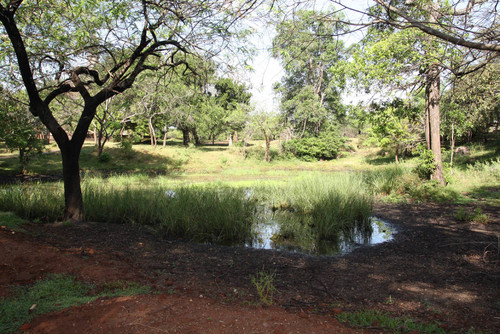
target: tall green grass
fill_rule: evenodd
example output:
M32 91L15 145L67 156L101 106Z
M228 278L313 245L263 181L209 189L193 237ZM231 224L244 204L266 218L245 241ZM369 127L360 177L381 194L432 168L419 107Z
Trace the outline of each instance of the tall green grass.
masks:
M64 202L63 187L61 183L54 183L50 184L46 183L44 184L21 184L4 186L0 188L0 210L5 211L10 211L25 219L45 221L56 221L62 219L64 207Z
M226 244L245 241L250 237L252 220L256 203L248 199L242 189L209 185L196 185L176 187L172 189L167 189L158 186L137 188L128 186L117 188L107 185L101 185L94 181L84 184L84 199L86 216L88 220L102 221L114 223L120 223L124 222L156 226L170 236L179 237L201 242L213 242Z
M350 239L351 235L357 231L370 229L370 218L373 206L373 198L363 179L362 175L358 173L315 173L304 177L300 177L286 183L265 185L256 190L262 200L271 202L274 209L294 212L307 218L298 221L312 226L315 230L319 239L336 240L341 236L345 239Z
M122 223L130 223L153 226L170 236L201 242L212 242L226 244L245 241L250 238L252 221L256 203L248 198L243 189L212 185L192 185L167 188L160 183L148 185L145 178L140 185L135 182L128 184L122 179L115 183L99 178L88 178L82 184L82 188L86 220L99 222ZM10 185L0 189L0 210L14 212L25 219L38 219L44 221L57 221L62 219L64 201L62 184ZM132 180L137 181L136 176Z

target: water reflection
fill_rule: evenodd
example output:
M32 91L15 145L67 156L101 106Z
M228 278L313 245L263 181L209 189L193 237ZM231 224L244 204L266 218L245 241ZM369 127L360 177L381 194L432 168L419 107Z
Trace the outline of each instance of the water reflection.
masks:
M299 252L314 255L335 255L347 253L358 247L377 244L391 240L395 231L389 224L376 217L371 217L369 223L364 227L356 227L352 230L339 233L337 240L320 240L315 236L314 225L310 218L298 215L292 212L274 211L265 207L261 207L256 215L253 227L253 233L254 237L252 241L246 244L247 247L266 249L275 249L294 252Z

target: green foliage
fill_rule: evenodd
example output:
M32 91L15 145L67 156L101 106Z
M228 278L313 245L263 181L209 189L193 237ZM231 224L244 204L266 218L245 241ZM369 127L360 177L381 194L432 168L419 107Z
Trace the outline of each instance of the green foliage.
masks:
M259 301L263 304L268 306L272 305L274 293L277 291L274 285L275 274L267 272L262 271L254 275L251 276L251 282L255 287L259 296Z
M487 215L483 213L481 208L477 207L472 212L466 208L462 206L457 209L453 217L459 221L476 224L488 224L490 219Z
M126 137L128 138L122 138L121 142L120 143L121 149L123 153L126 158L132 158L134 154L133 146L134 140L134 138L130 138Z
M98 161L101 163L106 163L110 161L111 159L111 155L109 153L105 152L104 152L99 156L98 157Z
M326 132L321 132L318 137L312 137L296 138L283 143L283 151L288 152L294 156L295 156L306 161L325 160L330 160L336 158L345 147L346 140L339 135L337 131L330 131Z
M265 148L261 146L256 146L246 149L246 157L247 159L251 159L259 161L263 161L265 157ZM271 148L270 151L270 160L273 161L281 158L281 157L278 150Z
M455 141L460 141L469 140L473 137L480 137L489 132L490 128L500 121L500 116L498 112L500 105L500 99L497 92L498 82L498 75L500 68L499 63L491 63L482 70L468 75L456 80L453 88L445 91L441 100L441 112L442 116L441 129L442 135L451 140L453 134Z
M415 108L411 108L401 100L397 99L391 103L386 103L379 105L372 104L369 114L366 118L371 125L371 127L368 131L369 138L367 139L367 143L376 145L386 150L389 150L395 153L396 161L398 161L398 156L406 151L410 151L416 144L419 139L420 125L417 120L418 112Z
M38 137L42 133L41 128L41 124L31 117L25 107L11 97L4 94L0 88L2 100L0 107L0 140L4 141L6 146L11 152L18 151L21 165L21 171L24 173L31 157L35 153L42 153L44 146L44 142Z
M444 334L447 332L436 324L423 324L408 318L395 318L390 316L389 314L378 311L359 311L357 312L345 312L337 315L339 321L347 323L351 326L360 327L370 327L375 326L380 327L393 333L406 333L413 332L433 334Z
M273 56L279 59L284 68L286 73L281 82L274 88L281 94L282 110L288 124L301 136L306 132L318 136L324 123L343 116L345 108L342 106L340 94L345 86L346 74L344 70L347 54L342 41L331 37L344 31L345 25L341 23L343 15L306 10L300 10L290 19L284 19L277 26L277 34L273 41ZM323 20L327 16L332 20Z
M417 146L416 152L418 156L417 165L414 171L420 178L425 180L429 180L433 174L436 168L436 163L434 159L434 156L431 150L426 148L423 144Z

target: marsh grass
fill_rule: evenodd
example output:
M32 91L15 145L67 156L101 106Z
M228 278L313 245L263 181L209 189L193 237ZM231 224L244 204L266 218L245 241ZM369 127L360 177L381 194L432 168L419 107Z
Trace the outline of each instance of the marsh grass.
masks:
M0 210L13 212L22 218L31 220L44 221L44 222L61 220L64 207L64 199L61 183L54 183L50 184L47 183L43 184L21 184L4 186L0 188Z
M315 173L307 176L294 179L287 183L264 185L256 189L257 197L262 201L269 201L273 210L289 211L304 218L296 220L299 224L308 225L313 228L319 240L338 240L339 236L345 240L350 239L356 231L371 230L370 219L373 206L373 198L366 186L361 175L357 173ZM295 234L294 229L300 231L300 227L296 227L284 225L280 233L284 236Z
M84 192L84 200L87 219L115 223L130 223L153 226L172 237L179 237L200 242L210 242L226 244L245 241L250 238L252 219L255 208L255 203L247 198L242 189L209 185L200 185L182 186L169 189L157 185L152 187L134 187L126 185L118 188L107 185L101 185L96 181L85 183Z

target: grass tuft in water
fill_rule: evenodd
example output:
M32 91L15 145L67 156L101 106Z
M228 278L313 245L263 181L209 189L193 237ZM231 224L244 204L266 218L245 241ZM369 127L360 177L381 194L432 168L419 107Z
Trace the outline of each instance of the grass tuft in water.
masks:
M351 239L354 234L361 231L370 232L371 228L370 222L373 206L373 198L364 182L361 174L355 173L338 173L332 174L318 173L312 175L295 179L291 182L280 184L274 184L266 185L257 190L257 196L263 201L271 201L272 210L289 211L303 218L293 220L300 224L307 225L313 228L319 240L336 240L341 237L345 240ZM280 233L284 236L302 228L290 227L286 230L282 229Z

